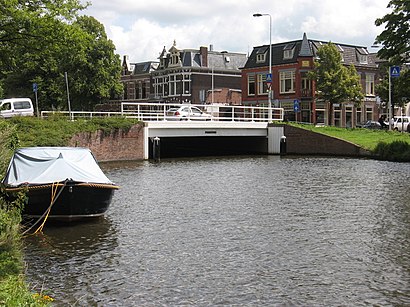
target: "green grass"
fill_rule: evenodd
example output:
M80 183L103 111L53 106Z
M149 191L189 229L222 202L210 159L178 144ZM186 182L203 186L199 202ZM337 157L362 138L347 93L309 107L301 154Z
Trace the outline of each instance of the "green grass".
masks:
M405 132L404 133L395 131L378 130L374 130L361 128L349 128L327 127L329 126L321 127L316 127L312 125L292 124L293 126L309 130L341 139L348 141L361 147L365 149L374 152L379 143L384 143L388 144L396 142L402 142L410 144L410 134Z
M71 121L57 114L47 119L40 119L33 117L15 117L9 120L11 124L15 124L17 127L17 132L21 147L40 146L66 146L71 137L80 132L93 132L99 130L101 130L108 134L115 130L121 129L126 131L139 122L135 119L129 119L122 117L97 117L90 120L81 119L79 120Z
M390 161L403 162L410 162L410 133L384 130L375 130L360 128L354 128L322 127L316 127L312 125L305 125L292 123L290 125L315 132L323 134L350 142L359 146L373 153L378 159Z

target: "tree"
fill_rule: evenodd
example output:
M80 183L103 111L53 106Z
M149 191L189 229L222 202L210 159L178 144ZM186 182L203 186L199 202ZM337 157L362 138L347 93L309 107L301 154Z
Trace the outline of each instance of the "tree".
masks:
M67 48L65 55L68 73L71 78L71 84L70 93L72 97L74 107L81 108L88 110L94 105L101 102L111 97L117 97L122 93L123 89L120 82L121 66L121 61L119 56L114 53L115 47L111 40L108 39L103 25L94 18L87 16L80 16L73 24L74 35L72 37L70 43L71 48ZM73 55L72 50L73 46L77 52Z
M315 68L309 75L311 79L315 80L318 98L326 101L329 105L329 115L332 116L333 110L333 104L338 104L348 102L360 103L364 97L362 90L359 76L353 64L347 67L342 64L342 58L337 48L333 43L329 42L328 44L321 47L317 52L318 59L315 62ZM329 118L329 123L330 125L333 119Z
M408 62L410 51L410 2L407 0L391 0L386 8L391 8L391 13L386 14L384 17L376 19L375 24L379 26L385 25L385 29L376 37L375 43L384 46L379 50L378 55L380 58L388 60L391 64L398 65Z
M65 71L69 77L70 93L73 109L85 109L90 110L92 106L106 99L116 97L122 90L120 79L121 64L119 56L114 53L115 49L112 41L108 40L103 25L93 18L86 16L79 16L79 11L85 8L78 0L46 0L28 1L21 5L18 0L0 0L3 5L0 9L0 25L0 82L3 86L4 94L11 96L32 96L32 83L38 83L40 109L50 109L54 107L60 109L67 109Z
M387 72L384 75L384 80L377 86L376 90L378 94L384 101L388 101L389 97L389 91L388 72L389 66L397 65L403 67L399 78L391 78L392 88L391 94L392 96L392 109L394 104L403 106L405 102L410 101L410 72L402 65L409 62L410 48L410 2L407 0L391 0L387 6L392 11L381 18L376 19L375 23L378 27L384 25L385 29L376 37L375 43L383 46L378 52L378 57L386 61L382 68Z

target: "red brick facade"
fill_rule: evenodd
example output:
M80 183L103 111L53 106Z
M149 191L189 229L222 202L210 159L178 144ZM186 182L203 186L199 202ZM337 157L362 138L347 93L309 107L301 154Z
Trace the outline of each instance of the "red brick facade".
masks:
M101 130L93 133L86 132L78 134L71 139L68 146L82 147L86 147L90 149L99 163L100 162L107 161L121 161L144 160L144 143L143 124L139 125L135 125L128 131L116 130L107 135Z

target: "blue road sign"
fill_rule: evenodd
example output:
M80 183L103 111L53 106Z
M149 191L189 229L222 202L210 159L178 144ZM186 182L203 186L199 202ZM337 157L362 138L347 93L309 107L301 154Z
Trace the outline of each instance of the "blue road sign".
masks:
M299 112L300 110L299 100L295 99L294 102L294 112Z
M272 74L269 74L269 72L266 76L266 82L268 83L272 83Z
M399 77L400 75L400 67L398 66L394 66L390 67L390 76L393 77Z
M37 92L38 88L38 87L37 83L33 83L33 92Z

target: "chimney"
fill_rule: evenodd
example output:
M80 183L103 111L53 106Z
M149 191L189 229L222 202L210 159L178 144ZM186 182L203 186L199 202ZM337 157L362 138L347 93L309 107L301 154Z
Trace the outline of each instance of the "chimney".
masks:
M201 64L202 67L208 67L208 49L207 47L201 46L200 48Z

